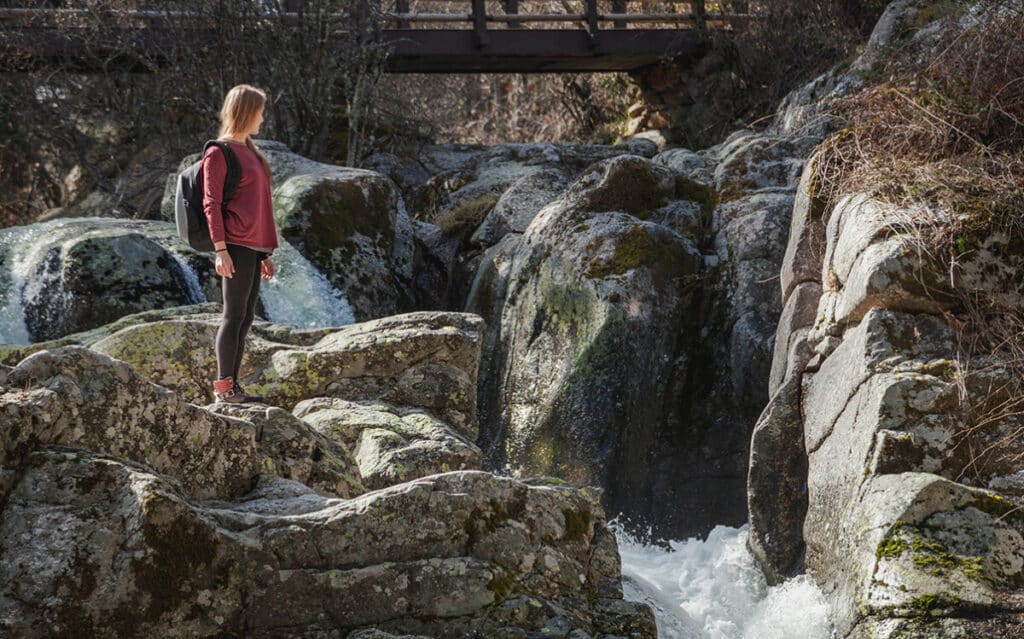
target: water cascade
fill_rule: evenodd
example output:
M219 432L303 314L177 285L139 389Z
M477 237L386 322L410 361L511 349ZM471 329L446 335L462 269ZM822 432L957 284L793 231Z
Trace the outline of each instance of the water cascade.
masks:
M353 312L344 294L336 289L322 273L293 247L282 239L274 254L276 273L273 280L261 282L261 299L269 321L305 327L339 326L354 323Z
M705 540L671 541L668 548L642 543L613 522L620 549L625 599L648 603L656 614L660 639L829 639L834 635L826 616L826 603L821 593L809 577L801 576L774 587L768 587L763 574L746 547L746 528L715 527Z
M29 283L31 267L36 263L38 252L42 250L38 240L48 232L44 225L32 225L7 228L0 231L0 344L11 344L24 345L30 343L29 331L25 322L23 298Z
M0 344L25 345L33 341L25 317L27 307L32 307L44 292L51 293L60 288L63 254L70 243L91 235L138 233L160 245L178 269L173 278L180 280L189 304L208 302L200 276L189 263L197 258L175 235L174 224L148 221L135 221L105 218L83 218L58 220L0 230ZM277 273L272 281L261 283L261 298L268 320L304 327L341 326L355 322L352 310L343 292L337 290L322 273L289 244L283 241L274 254Z

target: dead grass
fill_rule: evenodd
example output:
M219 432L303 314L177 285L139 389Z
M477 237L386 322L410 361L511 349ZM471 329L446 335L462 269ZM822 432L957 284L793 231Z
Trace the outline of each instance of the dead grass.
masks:
M1015 265L1024 276L1024 9L1020 3L992 0L976 6L963 0L943 3L947 22L944 33L926 49L907 39L901 54L872 74L876 84L836 103L835 111L845 123L825 144L814 175L830 211L842 193L867 192L899 209L919 249L946 272L958 303L946 316L958 335L959 387L966 420L957 441L967 452L960 479L981 481L1024 461L1024 309L1012 291L977 289L964 285L966 270L999 258ZM914 212L938 208L948 216L943 224L914 221L934 219L934 215L918 215ZM998 240L994 256L980 253L992 250L993 239ZM965 25L973 14L977 19Z
M475 197L464 199L448 210L443 212L437 219L436 223L445 235L452 237L459 237L463 242L467 241L472 234L494 207L501 196L501 192L490 192Z

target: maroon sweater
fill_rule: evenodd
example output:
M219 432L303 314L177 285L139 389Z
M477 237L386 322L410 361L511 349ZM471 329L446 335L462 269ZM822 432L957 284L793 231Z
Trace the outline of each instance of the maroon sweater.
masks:
M225 212L221 215L224 180L226 176L226 160L218 147L210 145L203 157L202 173L203 181L203 208L208 221L211 240L216 243L221 241L253 248L272 250L278 246L277 233L273 215L270 185L270 180L258 156L243 143L229 142L238 158L241 168L241 176L236 193L228 203Z

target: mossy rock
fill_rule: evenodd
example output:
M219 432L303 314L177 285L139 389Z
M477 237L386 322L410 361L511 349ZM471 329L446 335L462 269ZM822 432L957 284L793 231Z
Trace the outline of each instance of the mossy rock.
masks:
M399 207L397 190L387 178L373 172L329 166L320 173L294 175L274 191L275 218L282 237L293 245L320 270L324 273L334 286L344 291L359 321L396 313L410 304L411 249L412 235L407 216Z

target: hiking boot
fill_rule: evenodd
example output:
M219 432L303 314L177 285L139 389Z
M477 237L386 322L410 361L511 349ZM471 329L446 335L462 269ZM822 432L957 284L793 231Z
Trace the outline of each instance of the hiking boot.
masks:
M244 399L240 400L244 403L262 403L264 399L264 396L252 395L245 392L238 383L236 380L233 386L233 391Z
M231 376L226 378L220 379L214 381L214 396L216 402L235 403L242 403L246 401L246 395L240 391L240 388L236 389L236 384Z

